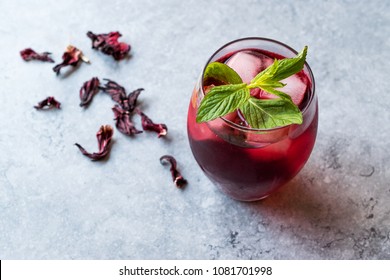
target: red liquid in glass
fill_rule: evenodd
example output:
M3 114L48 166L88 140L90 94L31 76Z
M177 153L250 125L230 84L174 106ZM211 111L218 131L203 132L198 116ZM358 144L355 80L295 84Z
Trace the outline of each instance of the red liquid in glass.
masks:
M217 185L224 193L237 200L250 201L257 200L265 197L289 181L302 169L309 157L313 148L317 132L318 116L317 101L312 90L311 81L302 70L299 74L307 84L307 89L299 107L304 110L303 114L304 118L303 125L292 125L274 130L270 134L256 137L264 137L264 141L257 145L245 144L251 135L240 131L230 126L220 119L216 121L217 125L210 123L195 123L199 92L199 89L195 89L188 111L188 133L190 146L194 156L200 167L213 183ZM278 55L259 50L250 50L274 58L282 58ZM236 113L230 120L242 125L243 121ZM225 63L235 53L224 56L220 61ZM224 130L224 137L215 132L219 129ZM211 82L204 81L203 87L207 87ZM261 96L256 92L251 94ZM238 143L242 137L242 143Z

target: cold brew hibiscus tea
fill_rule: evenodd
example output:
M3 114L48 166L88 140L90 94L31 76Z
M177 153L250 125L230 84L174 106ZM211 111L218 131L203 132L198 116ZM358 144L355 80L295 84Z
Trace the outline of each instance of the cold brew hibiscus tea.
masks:
M318 121L318 108L313 75L309 66L305 61L308 49L304 47L299 53L282 43L264 38L244 38L227 44L214 53L207 63L193 92L188 111L188 136L193 155L201 168L211 181L232 198L244 201L252 201L264 198L289 181L302 169L309 157L315 143Z

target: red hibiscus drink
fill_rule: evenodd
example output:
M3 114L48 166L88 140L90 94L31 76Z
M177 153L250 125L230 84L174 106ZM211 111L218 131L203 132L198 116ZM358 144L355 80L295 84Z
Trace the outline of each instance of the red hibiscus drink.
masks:
M283 43L264 38L243 38L227 44L214 53L207 63L203 72L194 90L189 107L188 116L188 134L190 146L197 162L208 178L226 194L234 199L244 201L253 201L263 199L288 182L303 168L311 153L316 139L318 120L318 107L313 74L308 64L304 63L303 69L279 82L286 84L280 90L289 95L292 101L300 111L301 117L301 123L278 126L271 128L253 128L248 121L250 114L243 115L240 109L236 110L216 119L205 122L197 122L197 115L201 101L213 87L223 84L219 79L204 78L206 67L213 62L224 63L234 70L241 78L243 82L249 84L254 77L272 64L275 59L281 60L295 56L297 52ZM250 88L250 96L259 99L274 99L278 97L259 88Z

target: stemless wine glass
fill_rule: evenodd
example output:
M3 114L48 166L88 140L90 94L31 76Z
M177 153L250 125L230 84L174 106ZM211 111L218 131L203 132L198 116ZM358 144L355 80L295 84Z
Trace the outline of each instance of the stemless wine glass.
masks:
M229 196L237 200L246 201L253 201L263 199L293 178L303 167L311 154L316 138L318 122L318 105L313 74L308 64L306 62L302 74L306 76L307 87L303 101L299 106L303 116L303 123L299 125L290 125L269 129L254 129L234 121L234 117L228 116L204 123L196 123L197 110L208 86L203 79L204 70L210 62L225 62L234 54L240 51L247 50L263 53L270 57L276 58L293 57L298 53L288 46L280 42L265 38L243 38L226 44L214 53L207 62L193 92L189 107L187 123L189 142L193 155L201 168L210 180Z

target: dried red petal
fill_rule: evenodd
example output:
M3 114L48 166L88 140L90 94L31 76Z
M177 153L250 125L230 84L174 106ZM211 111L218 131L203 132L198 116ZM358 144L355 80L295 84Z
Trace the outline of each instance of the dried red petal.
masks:
M136 107L137 100L139 95L140 95L141 91L145 90L143 88L139 88L130 93L129 94L126 100L123 101L123 107L130 112L133 112Z
M61 103L56 100L53 96L50 96L48 97L37 104L34 108L39 109L46 109L55 108L60 109Z
M167 155L165 155L160 158L160 163L164 165L168 163L171 165L170 169L173 181L176 186L176 187L180 188L184 187L184 186L187 182L180 173L177 169L177 164L176 160L173 156Z
M122 36L119 32L111 32L107 34L95 34L90 31L86 34L92 41L92 48L100 50L105 54L113 56L115 60L120 60L126 57L130 51L131 47L127 44L122 42L118 42L118 38Z
M124 87L113 81L108 79L103 79L106 81L107 81L105 85L100 87L103 91L111 96L112 100L113 100L122 106L123 104L123 100L127 99L126 98L126 92L124 88Z
M85 150L82 146L77 143L74 144L79 148L79 149L82 153L84 155L94 161L100 160L107 156L110 150L110 144L113 134L113 128L109 125L102 125L96 135L98 144L98 149L100 150L96 153L90 153Z
M131 120L130 112L127 111L117 105L115 105L112 109L114 113L115 117L116 125L117 129L124 134L132 136L132 135L142 133L142 131L139 131Z
M167 126L164 124L156 124L146 115L140 110L137 110L137 112L141 117L142 126L144 130L146 130L153 131L158 133L158 137L164 136L167 134L168 130Z
M82 60L88 63L88 59L86 59L83 55L82 51L77 48L73 46L69 45L64 53L62 57L63 61L63 62L57 65L53 68L53 71L57 73L57 76L60 72L61 68L71 65L70 66L76 67L80 60Z
M132 92L127 96L126 95L126 91L124 87L113 81L108 79L103 80L107 81L105 85L100 87L103 91L109 94L113 100L119 104L125 110L130 111L128 112L133 112L136 106L137 99L140 94L144 89L142 88L137 89Z
M21 57L26 61L36 60L53 63L55 61L50 57L48 56L52 53L48 52L38 53L34 51L34 50L30 48L23 49L25 50L20 51Z
M98 93L99 89L100 82L98 78L96 77L94 77L90 80L85 82L80 90L80 99L81 101L80 106L82 107L87 105L91 102L94 95Z

